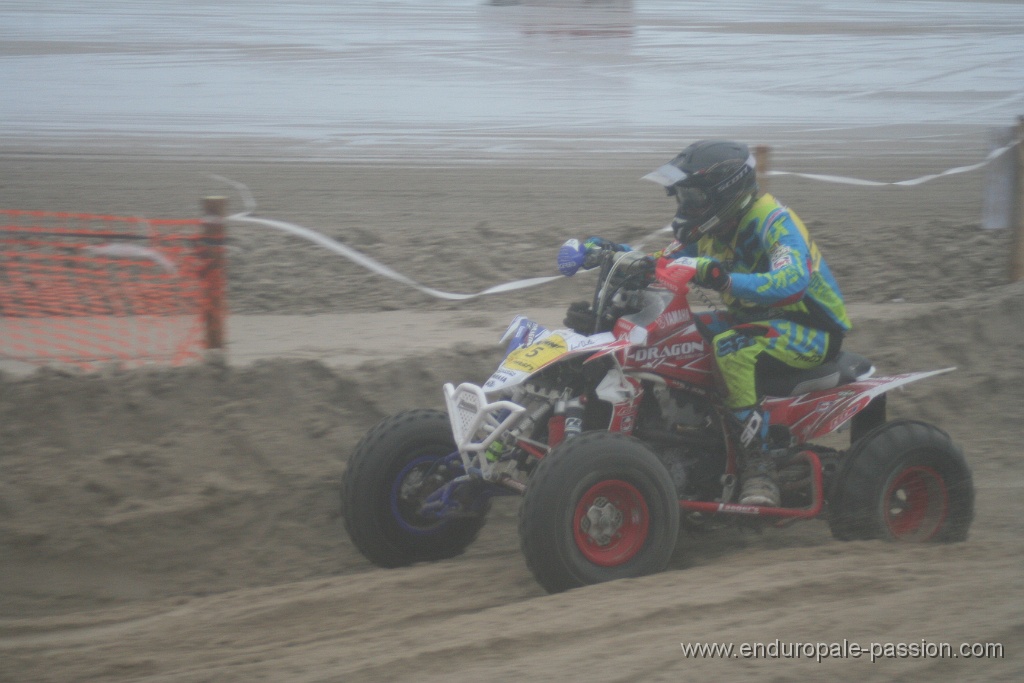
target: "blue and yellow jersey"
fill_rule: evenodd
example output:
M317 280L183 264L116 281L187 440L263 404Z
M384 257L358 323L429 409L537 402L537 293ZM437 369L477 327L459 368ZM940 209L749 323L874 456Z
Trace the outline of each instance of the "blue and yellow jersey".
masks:
M852 328L840 290L826 263L803 223L795 213L784 207L770 194L763 194L740 220L739 227L727 243L709 235L701 238L698 243L672 254L711 257L720 260L731 274L731 285L722 297L732 313L742 319L788 318L804 325L828 331L845 331Z

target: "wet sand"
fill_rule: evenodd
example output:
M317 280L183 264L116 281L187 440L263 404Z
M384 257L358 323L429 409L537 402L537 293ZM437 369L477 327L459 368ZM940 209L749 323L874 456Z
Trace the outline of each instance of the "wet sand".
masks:
M756 534L730 528L709 536L683 535L669 572L548 596L534 583L518 550L515 500L500 501L480 538L460 559L391 571L372 567L351 547L338 517L338 483L355 441L380 418L401 409L441 405L441 382L484 379L500 353L489 341L521 307L556 325L565 302L586 295L587 283L570 281L464 304L439 302L363 271L300 240L249 226L231 227L229 364L82 375L51 370L0 379L0 677L12 681L279 681L482 680L678 681L686 678L866 681L910 680L1011 681L1024 677L1020 521L1024 465L1020 459L1024 313L1021 286L1005 285L1008 235L980 230L981 174L966 174L911 188L853 188L778 177L770 187L807 221L850 300L857 328L847 345L873 358L882 372L958 366L959 370L891 397L892 413L937 422L962 445L974 470L979 508L971 536L963 545L919 547L833 540L821 521ZM18 152L2 157L2 204L9 207L171 217L194 217L200 197L226 190L206 174L217 173L248 185L262 215L317 228L430 286L463 293L521 277L552 274L554 250L567 237L597 233L628 242L664 224L671 208L656 187L636 179L663 159L647 154L598 163L406 164L311 164L82 154L35 157ZM867 660L685 659L679 642L786 642L1002 642L1004 658ZM776 150L776 168L899 181L983 157L984 141L976 136L955 153L912 142L875 151L831 145Z

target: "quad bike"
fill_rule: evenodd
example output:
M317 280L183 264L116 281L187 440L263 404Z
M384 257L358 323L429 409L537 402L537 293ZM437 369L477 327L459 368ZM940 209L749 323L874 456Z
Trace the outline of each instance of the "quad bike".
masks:
M635 260L610 252L603 254L593 301L595 333L586 335L567 329L551 330L517 315L502 340L509 342L504 360L484 385L444 385L447 411L411 410L383 420L362 439L348 463L342 486L342 515L353 544L372 562L385 568L457 556L476 538L495 495L522 495L519 526L522 553L537 581L549 592L663 571L674 552L680 525L712 527L723 521L759 526L825 517L835 538L949 542L965 540L973 517L974 493L971 474L962 453L945 432L923 421L886 419L886 395L893 389L955 368L877 377L869 360L847 351L813 370L774 369L757 378L770 419L769 446L780 476L781 507L738 505L743 455L721 399L709 331L687 301L696 266L691 258L659 259L653 273L633 273ZM840 429L850 430L850 448L844 451L810 443Z

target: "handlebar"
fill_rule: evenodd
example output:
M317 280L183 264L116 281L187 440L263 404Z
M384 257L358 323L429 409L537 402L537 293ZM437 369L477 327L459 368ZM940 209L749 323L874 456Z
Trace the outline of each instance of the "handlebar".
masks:
M599 332L610 302L622 290L642 291L653 281L654 263L649 257L641 252L604 249L601 254L600 269L594 293L592 308L595 314L595 325L592 335Z

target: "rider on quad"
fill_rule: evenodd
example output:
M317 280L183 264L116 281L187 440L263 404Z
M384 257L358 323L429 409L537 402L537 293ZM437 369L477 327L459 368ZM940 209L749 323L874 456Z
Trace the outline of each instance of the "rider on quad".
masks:
M802 221L769 194L758 192L754 158L743 143L707 140L693 143L666 164L643 177L661 184L677 202L677 211L671 225L675 240L666 248L647 257L697 257L696 284L719 291L729 311L703 314L699 318L713 336L714 356L725 387L724 403L732 412L735 430L744 449L747 463L742 474L739 504L779 507L780 495L774 463L767 455L770 416L761 408L758 377L784 366L809 370L838 356L844 335L851 327L838 285ZM588 334L594 329L594 314L585 303L572 304L564 324ZM593 236L582 244L588 255L606 250L627 251L631 248ZM587 259L584 268L596 265L596 259Z

